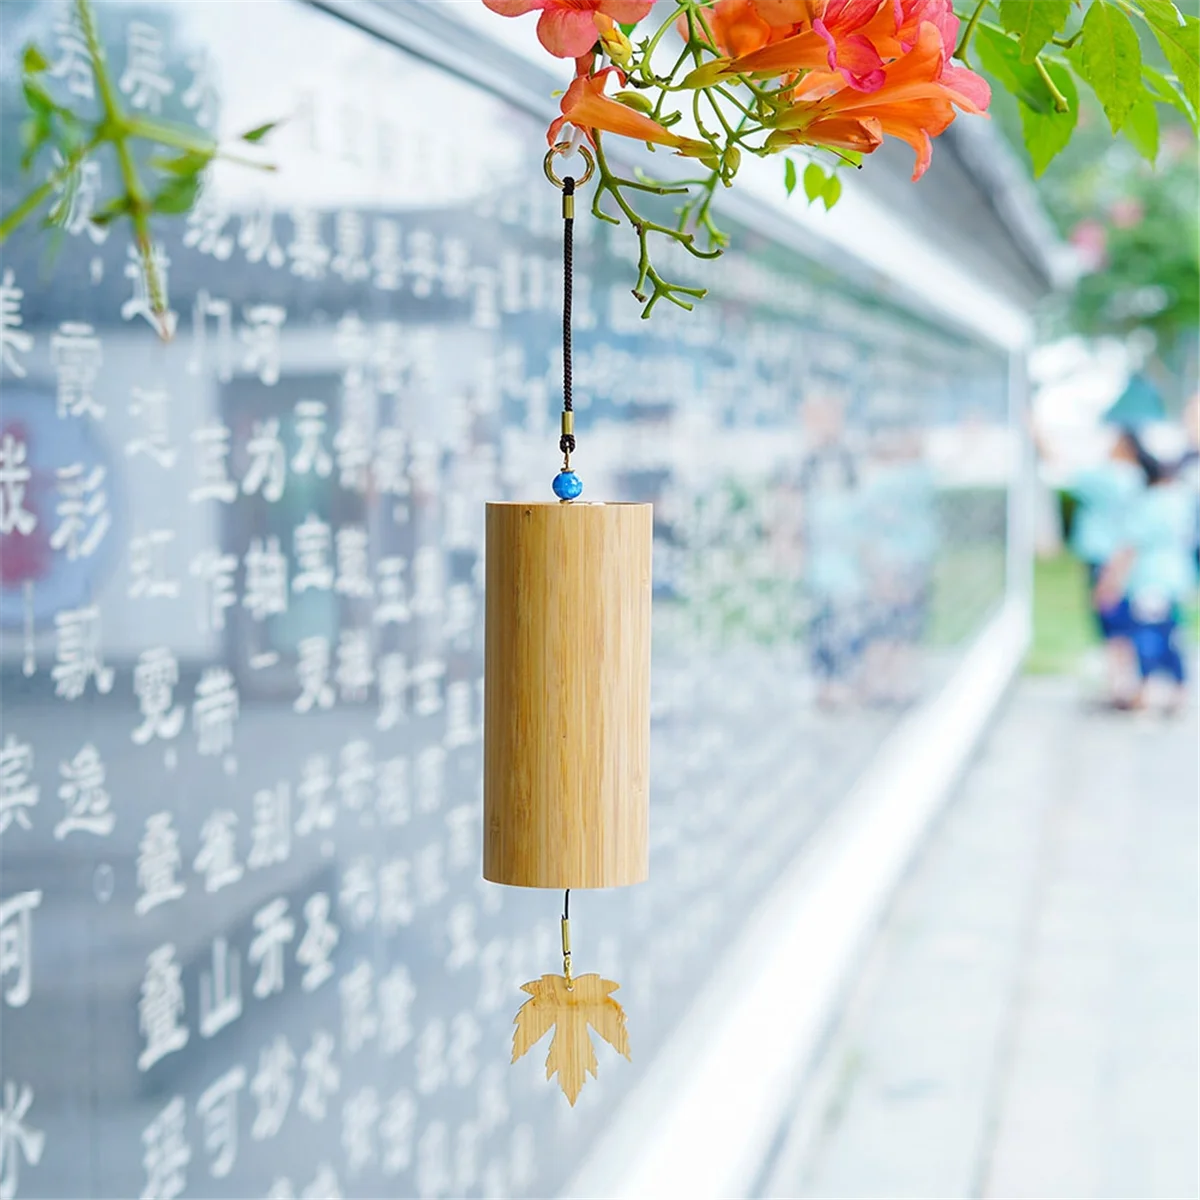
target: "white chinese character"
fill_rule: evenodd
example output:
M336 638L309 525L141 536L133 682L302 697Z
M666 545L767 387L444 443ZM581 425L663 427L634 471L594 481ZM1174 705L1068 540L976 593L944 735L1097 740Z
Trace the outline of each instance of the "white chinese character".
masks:
M83 463L76 463L68 467L56 469L60 498L56 507L60 522L50 538L50 546L58 551L65 548L69 561L93 555L111 525L107 494L103 487L106 476L106 468L96 465L86 475Z
M146 1127L142 1133L143 1153L143 1167L146 1173L146 1183L141 1195L141 1200L175 1200L186 1189L186 1169L191 1159L191 1149L186 1136L186 1109L183 1097L175 1096Z
M444 780L446 753L442 746L427 746L416 758L416 801L418 812L434 812L441 806L444 790Z
M506 966L507 945L503 939L494 938L484 947L480 956L480 970L481 980L479 996L476 1003L477 1009L485 1014L495 1012L502 1008L509 994L510 986L510 978Z
M452 749L469 744L476 739L477 732L473 717L473 697L474 689L470 681L460 681L448 685L446 693L446 729L443 741L447 747Z
M131 578L127 594L130 599L153 598L176 599L180 594L180 585L178 580L169 577L165 560L167 548L176 536L174 530L158 529L130 539L129 568Z
M71 761L60 763L60 771L63 781L57 792L66 807L66 816L55 825L54 836L60 841L70 833L78 831L104 836L112 832L115 822L115 816L110 807L110 796L105 786L106 772L105 766L95 746L88 743L79 750Z
M157 115L161 112L163 98L174 93L174 85L166 70L162 35L156 27L140 20L133 20L127 26L126 66L119 80L120 90L129 97L133 109L145 109Z
M352 811L363 812L367 808L375 780L375 771L371 746L367 741L359 739L346 743L341 750L337 785L342 804Z
M438 446L430 441L422 440L413 443L410 457L409 474L411 484L420 494L435 495L440 485L440 452Z
M90 324L78 322L61 322L57 333L50 337L50 354L57 381L57 410L60 417L90 415L98 419L103 417L106 408L96 402L93 393L94 384L103 360L101 343Z
M382 428L377 432L373 473L375 488L380 495L407 496L411 490L407 471L407 435L402 430L390 425Z
M385 934L393 934L397 929L410 925L416 912L409 887L410 865L405 858L396 858L383 864L379 873L379 918L381 928Z
M450 1025L450 1043L447 1056L451 1077L457 1087L467 1087L475 1079L478 1069L475 1048L482 1039L482 1031L477 1021L471 1013L463 1012L456 1015Z
M201 128L210 130L214 128L220 109L220 96L215 84L211 54L203 49L187 57L187 64L193 73L192 81L181 95L180 99L184 107L192 111L195 121Z
M311 1045L302 1058L301 1064L305 1074L305 1079L297 1104L298 1109L316 1123L326 1117L328 1100L336 1093L340 1086L340 1072L334 1059L335 1040L328 1032L319 1029L313 1032Z
M226 939L219 935L212 943L212 969L201 973L199 986L200 1006L199 1030L202 1037L210 1038L240 1017L243 1008L240 985L240 959L236 951L230 948Z
M202 825L200 831L201 847L193 863L194 870L205 877L205 892L213 893L240 880L244 872L244 865L237 861L236 838L237 814L229 810L218 809L210 813Z
M40 905L43 893L39 890L30 890L12 896L0 903L0 980L9 975L16 975L4 991L4 1000L11 1007L23 1007L30 998L32 984L32 910Z
M343 1021L343 1049L345 1053L354 1053L361 1049L367 1041L375 1037L378 1031L378 1018L373 1008L374 973L370 962L362 958L339 982Z
M431 546L418 549L413 561L413 587L412 612L422 615L434 615L443 611L443 561L440 549Z
M415 1178L418 1193L423 1197L439 1197L450 1190L453 1180L449 1165L450 1142L448 1128L444 1121L436 1120L429 1125L419 1139L416 1151L417 1162Z
M339 899L340 909L347 919L351 927L359 931L366 929L374 919L376 911L376 883L374 861L369 857L361 857L350 862L344 870Z
M240 331L241 340L247 345L243 369L256 373L261 383L268 386L276 384L280 376L281 354L281 329L286 317L286 309L279 305L259 304L246 307L244 313L246 323Z
M346 1100L343 1106L341 1140L350 1174L355 1175L376 1158L374 1140L376 1123L381 1114L376 1089L365 1086Z
M234 725L239 713L239 697L233 674L225 667L210 666L205 668L196 686L193 708L193 726L197 736L197 752L203 756L214 756L222 754L232 746Z
M105 666L101 659L99 617L99 609L93 605L85 608L61 611L55 615L56 636L56 663L51 672L55 685L56 695L71 701L83 695L89 678L94 679L96 691L104 695L111 691L116 676L113 668Z
M476 914L471 903L461 903L451 909L447 919L447 931L450 944L450 949L446 961L446 970L455 971L471 964L477 960L479 952L478 943L475 936Z
M453 298L461 298L467 295L470 285L470 251L467 242L462 239L447 237L443 243L443 290L446 295Z
M379 712L375 722L379 730L390 730L407 717L406 695L410 677L405 656L394 652L384 655L379 661Z
M302 1194L301 1200L342 1200L342 1195L334 1168L327 1162L322 1162L318 1167L317 1173L310 1185Z
M196 1110L204 1124L204 1146L210 1156L209 1171L214 1178L223 1178L229 1174L236 1160L238 1123L237 1112L238 1093L246 1084L246 1070L239 1064L227 1071L203 1092L197 1101Z
M94 98L94 81L92 67L85 36L79 22L78 14L74 6L67 6L57 15L54 26L59 57L48 72L51 77L57 79L66 79L67 90L73 95L90 100Z
M446 822L448 829L449 866L454 871L472 866L475 862L479 841L479 811L476 806L468 804L458 806L447 813Z
M135 419L142 428L141 435L128 441L125 448L126 455L131 457L144 453L165 469L173 467L177 458L177 449L170 443L168 416L170 396L163 389L150 389L134 386L131 390L131 402L128 407L129 416Z
M387 1056L398 1054L412 1039L411 1009L417 993L408 970L402 965L398 965L379 981L380 1051Z
M138 700L143 722L132 732L131 737L135 744L144 745L156 737L166 740L174 739L181 730L186 714L185 706L174 704L173 690L179 679L178 663L173 653L166 647L156 647L141 652L133 676L133 689Z
M254 795L254 823L252 831L252 845L247 862L250 869L258 869L286 861L290 857L291 845L291 823L290 786L285 782L280 782L272 789L261 789Z
M329 477L333 467L332 456L323 448L322 439L327 428L325 419L326 405L322 402L314 400L299 400L295 407L295 432L300 444L291 462L292 471L299 475L315 472L320 478Z
M237 484L228 476L227 461L230 450L231 431L223 425L213 425L196 430L190 435L196 449L196 468L200 483L189 491L189 500L195 504L209 499L232 504L238 493Z
M254 995L260 999L272 994L282 992L284 987L284 945L293 940L295 932L295 921L287 915L288 901L280 897L263 906L254 916L254 927L258 930L249 947L248 956L250 963L261 963L259 974L253 986Z
M436 903L446 894L448 889L443 872L443 847L438 843L429 843L417 854L415 864L415 876L417 899L422 906L430 906Z
M364 256L366 240L363 220L360 214L352 211L339 211L335 217L335 253L331 265L331 270L349 284L366 278L369 273L369 266Z
M356 598L370 598L374 592L370 578L368 530L361 526L347 526L338 530L335 538L337 567L335 590L340 594Z
M176 877L182 863L178 842L178 834L173 826L171 812L162 811L147 818L144 834L140 841L137 862L137 878L141 893L134 905L137 915L143 915L162 904L184 895L185 887Z
M377 624L402 624L408 621L411 615L404 575L407 560L398 556L389 556L379 560L377 567L379 598L374 617Z
M245 588L242 603L255 621L262 621L268 616L286 613L288 606L288 566L286 556L282 553L278 536L269 536L265 543L259 538L252 538L244 558L245 572Z
M224 630L226 622L225 612L237 603L235 576L237 568L237 556L232 553L222 554L210 548L193 557L189 567L189 573L202 581L204 596L201 611L200 626L206 633Z
M293 592L300 593L309 589L328 590L333 587L335 575L333 566L330 560L332 537L330 526L310 512L301 524L295 527L293 543L298 569L292 583Z
M315 706L326 709L332 707L334 700L334 690L329 681L330 665L330 648L328 638L319 636L301 639L297 646L298 654L297 672L301 687L301 694L294 703L294 711L302 714L309 711Z
M454 1185L460 1194L465 1195L479 1182L479 1157L481 1136L477 1122L469 1121L460 1126L457 1134L454 1158L455 1164L455 1180Z
M471 323L474 327L482 329L497 329L500 325L497 272L491 268L476 267L472 273L474 288Z
M382 762L379 767L377 807L382 823L390 825L402 825L410 821L412 810L409 761L406 757L400 756Z
M27 831L32 827L26 810L34 807L39 801L40 787L30 781L34 760L31 744L16 741L12 734L8 734L0 751L0 835L14 822Z
M407 1169L412 1164L414 1135L418 1109L416 1102L409 1091L401 1089L392 1096L385 1109L379 1128L379 1132L383 1148L382 1168L385 1175L395 1175Z
M445 663L439 660L429 659L418 664L411 673L411 681L414 686L414 697L413 712L419 716L433 715L442 709L441 680L445 673Z
M371 362L375 365L377 390L382 395L399 396L407 369L410 362L406 349L406 334L400 323L393 320L383 320L376 326L375 347Z
M293 229L293 239L287 248L287 254L292 263L290 272L304 279L318 281L324 278L330 257L330 250L321 240L320 213L307 209L294 209L291 214Z
M271 268L279 268L285 262L285 256L275 237L274 226L274 213L265 200L260 200L252 213L243 214L237 243L245 252L247 262L254 263L265 261Z
M343 386L340 424L333 440L341 487L347 490L356 491L365 495L368 489L370 468L372 457L372 428L374 413L375 396L369 385L361 382L352 385L348 382Z
M468 583L458 583L451 586L447 593L447 612L444 630L445 637L458 649L468 649L475 626L476 609L474 588Z
M328 797L333 785L332 769L329 758L323 755L313 755L305 759L301 769L301 780L297 788L297 797L301 804L301 811L296 824L297 836L306 836L318 829L327 830L333 827L336 816L336 804Z
M185 231L182 240L184 245L221 262L226 261L232 253L234 242L233 236L224 230L232 218L227 204L219 197L213 181L212 168L205 170L200 192L192 209L187 215Z
M31 469L25 465L27 457L27 444L6 432L0 442L0 534L17 534L28 536L37 526L37 516L24 508L26 488L31 476Z
M279 1134L293 1095L296 1058L285 1036L278 1036L260 1052L258 1069L250 1085L257 1104L257 1110L251 1131L252 1139L262 1140Z
M319 892L314 894L305 902L304 913L307 924L306 930L296 953L296 961L306 969L300 984L305 992L313 992L333 975L333 967L329 960L340 937L337 927L329 921L331 903L327 893Z
M373 667L373 650L370 630L345 630L340 633L338 652L338 663L335 676L342 701L350 703L366 701L375 679Z
M14 273L11 268L5 268L0 279L0 367L6 368L19 379L25 377L26 369L17 356L31 351L34 340L31 334L22 330L21 302L25 292L16 286Z
M513 1132L511 1142L511 1165L510 1176L514 1190L523 1191L530 1187L536 1178L537 1165L536 1141L532 1126L526 1123L518 1126Z
M213 344L216 376L222 382L229 382L233 374L233 349L232 306L229 300L211 296L205 288L197 291L193 306L192 322L193 326L193 344L186 368L190 374L202 375L207 365L209 338L209 317L215 321L215 336Z
M371 265L375 273L373 282L375 287L385 291L397 291L401 286L403 267L401 245L401 230L397 221L386 218L377 218L373 223L374 241L374 249L371 260Z
M436 251L436 238L429 230L415 230L408 237L410 256L405 265L407 272L413 277L411 283L413 295L419 298L426 298L432 294L433 284L439 273L435 257Z
M138 1069L144 1072L168 1054L178 1051L188 1043L189 1029L180 1023L184 1009L184 994L181 979L181 968L175 957L176 951L174 944L166 943L152 951L147 960L146 973L142 983L139 1004L139 1028L147 1043L137 1059Z
M146 320L155 331L168 338L173 337L178 319L178 314L169 308L168 287L170 260L160 244L154 242L150 249L150 262L159 286L159 299L164 310L161 315L156 313L144 259L136 246L131 243L128 248L128 260L125 265L124 276L133 282L133 295L122 304L120 311L122 319L127 321L139 316Z
M480 1077L480 1084L478 1094L478 1118L481 1129L487 1133L503 1127L509 1119L510 1109L506 1094L506 1074L502 1065L497 1062L484 1069Z
M242 489L244 494L251 495L261 490L264 499L270 502L278 501L283 494L286 478L286 461L283 443L279 436L280 422L278 418L270 418L263 421L254 422L252 433L247 442L247 451L253 459L243 479Z

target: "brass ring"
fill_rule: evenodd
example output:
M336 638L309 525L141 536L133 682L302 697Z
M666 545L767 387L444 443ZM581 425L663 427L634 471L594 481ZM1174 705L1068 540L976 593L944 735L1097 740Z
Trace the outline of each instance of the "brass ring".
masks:
M566 155L574 149L581 155L586 165L586 170L582 177L575 181L577 188L585 185L590 179L594 172L595 162L593 156L586 145L581 144L574 148L570 141L563 141L554 145L548 152L544 160L544 169L547 179L561 190L564 185L563 180L556 175L553 168L553 161L556 155Z

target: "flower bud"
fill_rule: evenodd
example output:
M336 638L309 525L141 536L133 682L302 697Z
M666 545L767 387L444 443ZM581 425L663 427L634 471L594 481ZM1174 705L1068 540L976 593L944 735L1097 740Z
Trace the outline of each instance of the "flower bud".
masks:
M641 93L633 90L620 90L613 95L613 99L636 111L649 115L653 110L653 106L648 98Z
M600 27L600 41L605 52L612 62L621 68L628 68L632 60L632 46L627 36L617 25L607 23Z

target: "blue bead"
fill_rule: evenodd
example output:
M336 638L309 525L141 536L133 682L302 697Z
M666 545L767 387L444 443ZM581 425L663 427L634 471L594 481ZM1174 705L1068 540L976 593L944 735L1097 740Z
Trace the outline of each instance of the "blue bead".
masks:
M555 495L562 500L572 500L576 498L582 493L583 483L573 471L562 471L555 478L552 485Z

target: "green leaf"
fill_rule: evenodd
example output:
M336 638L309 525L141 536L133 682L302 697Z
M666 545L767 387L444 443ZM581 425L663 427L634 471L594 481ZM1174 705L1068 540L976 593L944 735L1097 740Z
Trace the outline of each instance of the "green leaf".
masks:
M187 176L179 176L168 180L154 197L151 204L152 212L171 215L181 214L190 210L195 201L199 191L201 180L199 175L194 174Z
M263 140L280 123L277 121L271 121L254 128L241 135L241 140L252 143L257 143Z
M1127 115L1122 131L1125 136L1145 159L1153 165L1157 157L1159 148L1159 121L1157 107L1150 93L1144 90Z
M792 195L798 182L796 165L794 160L790 158L785 158L784 163L784 179L786 192L788 196Z
M638 22L632 22L628 23L619 23L619 27L624 34L628 37L632 34L637 27Z
M193 175L205 169L213 158L215 150L203 152L197 151L187 151L176 157L170 158L155 157L150 160L152 166L171 175L184 176Z
M827 211L837 203L842 193L842 182L836 173L830 173L822 193L822 199Z
M1184 95L1195 112L1200 110L1200 21L1195 17L1183 17L1173 5L1164 0L1149 0L1142 5L1147 23L1151 26L1164 56L1177 76Z
M1023 63L1032 64L1039 51L1065 24L1071 12L1071 0L1000 0L999 11L1001 24L1007 32L1016 34L1020 39L1020 58Z
M1158 102L1167 104L1174 108L1187 118L1195 129L1197 123L1197 119L1173 81L1159 71L1147 64L1143 64L1143 77L1147 89Z
M91 220L96 226L104 227L110 224L119 217L132 211L132 205L127 195L123 195L110 201L92 214Z
M22 59L22 70L27 75L37 74L49 70L50 64L35 44L29 42L24 49Z
M1032 161L1035 176L1041 176L1055 156L1068 145L1077 123L1079 112L1078 91L1070 71L1058 62L1046 62L1046 68L1055 85L1069 103L1068 111L1059 113L1052 108L1048 113L1038 113L1022 104L1020 110L1025 145Z
M1021 62L1019 44L1000 30L981 24L976 31L974 41L984 70L1026 106L1035 112L1046 113L1053 111L1053 98L1035 67Z
M1114 134L1119 131L1140 90L1141 70L1141 52L1136 30L1124 11L1105 0L1094 0L1083 21L1080 60L1085 78L1094 90L1104 109Z
M810 163L805 169L803 175L803 184L805 193L810 203L823 197L826 185L826 174L822 167L816 163Z

